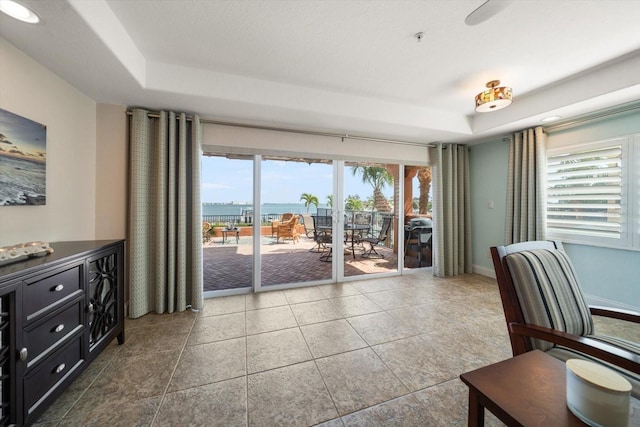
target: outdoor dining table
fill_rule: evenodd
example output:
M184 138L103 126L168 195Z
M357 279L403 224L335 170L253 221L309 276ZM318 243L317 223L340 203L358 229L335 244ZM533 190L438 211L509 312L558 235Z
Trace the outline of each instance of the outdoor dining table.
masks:
M344 231L347 236L344 241L347 249L351 251L353 259L357 258L355 257L355 248L359 241L357 237L367 233L370 227L368 224L348 224L344 224ZM317 229L324 232L329 233L333 230L331 226L318 226Z
M238 228L229 229L225 228L226 229L222 229L222 235L223 239L222 240L222 244L224 244L228 239L228 233L234 233L235 231L236 243L240 242L239 241L239 237L240 229Z
M352 254L354 260L355 258L355 245L360 242L356 240L356 236L360 237L364 234L368 233L370 227L369 224L345 224L344 229L345 233L350 234L350 247ZM345 239L346 244L349 239Z

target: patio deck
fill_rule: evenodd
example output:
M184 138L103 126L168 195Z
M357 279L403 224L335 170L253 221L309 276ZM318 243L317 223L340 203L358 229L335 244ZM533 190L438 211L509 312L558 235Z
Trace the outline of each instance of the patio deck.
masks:
M296 244L289 240L277 243L274 237L262 236L262 269L261 273L262 287L288 283L296 283L331 279L331 263L320 261L320 253L308 251L314 246L313 240L302 235ZM222 236L205 243L203 251L204 291L252 287L253 249L251 237L241 237L238 243L233 239L222 244ZM344 250L345 276L349 277L353 276L397 270L397 256L392 249L384 247L375 248L385 258L369 259L360 257L362 250L356 250L356 259L352 257L351 251ZM415 258L406 257L405 268L418 267L417 262Z

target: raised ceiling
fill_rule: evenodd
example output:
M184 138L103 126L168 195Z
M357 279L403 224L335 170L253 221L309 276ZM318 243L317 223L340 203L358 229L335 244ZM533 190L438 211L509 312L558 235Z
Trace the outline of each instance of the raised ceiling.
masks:
M538 124L547 115L573 116L640 99L640 0L513 1L503 10L480 25L469 26L463 21L483 0L356 1L344 0L301 1L175 0L23 0L43 19L40 25L28 25L0 16L0 36L98 102L193 112L210 119L431 143L436 141L473 142ZM493 78L514 89L514 102L509 108L491 113L474 113L473 98ZM414 35L419 32L425 33L420 42Z

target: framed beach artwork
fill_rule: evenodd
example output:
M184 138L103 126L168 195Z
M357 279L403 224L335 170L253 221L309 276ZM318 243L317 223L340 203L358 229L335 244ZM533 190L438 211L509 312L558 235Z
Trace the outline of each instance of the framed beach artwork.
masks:
M23 205L46 205L46 126L0 108L0 206Z

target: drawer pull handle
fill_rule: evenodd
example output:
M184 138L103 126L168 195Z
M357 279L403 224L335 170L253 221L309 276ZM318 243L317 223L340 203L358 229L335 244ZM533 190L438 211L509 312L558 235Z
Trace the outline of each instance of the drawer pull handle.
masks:
M57 332L61 332L64 328L65 327L64 324L60 324L58 325L54 328L54 332L59 333Z
M18 354L21 361L25 361L26 360L28 356L28 352L27 348L24 348L24 347L20 349Z
M65 369L66 365L63 363L59 365L55 368L55 373L57 374L61 372Z
M59 284L53 288L53 291L58 292L62 291L64 289L64 285L63 284Z

